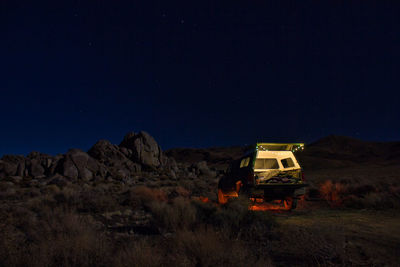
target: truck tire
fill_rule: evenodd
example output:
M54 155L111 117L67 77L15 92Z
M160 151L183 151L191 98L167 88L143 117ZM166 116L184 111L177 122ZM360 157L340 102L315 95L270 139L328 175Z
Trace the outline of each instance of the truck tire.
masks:
M292 209L296 209L298 201L298 199L293 199Z
M286 197L283 201L284 206L285 210L291 210L295 208L296 208L297 204L297 199L295 199L292 197Z
M225 196L222 190L219 187L218 192L218 203L221 204L226 204L228 200Z

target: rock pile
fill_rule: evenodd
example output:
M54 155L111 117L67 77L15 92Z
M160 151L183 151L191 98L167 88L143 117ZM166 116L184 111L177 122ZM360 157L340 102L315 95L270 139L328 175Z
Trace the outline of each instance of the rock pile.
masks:
M19 155L5 155L0 160L0 179L13 177L12 181L20 181L24 178L31 178L35 180L48 177L52 179L57 178L57 181L65 179L72 181L80 180L87 181L94 181L107 179L116 180L129 180L143 173L150 173L158 175L166 175L173 179L182 176L192 177L203 176L215 177L215 171L209 169L205 161L192 164L178 164L173 157L167 157L152 136L143 131L138 133L128 133L119 145L115 145L106 140L100 140L87 152L77 149L71 149L65 154L60 154L56 156L49 155L38 152L32 152L26 157Z

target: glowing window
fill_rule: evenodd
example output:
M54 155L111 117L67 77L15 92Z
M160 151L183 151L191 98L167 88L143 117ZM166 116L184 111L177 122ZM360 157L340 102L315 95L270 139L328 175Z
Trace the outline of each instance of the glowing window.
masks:
M240 168L247 167L249 163L250 159L250 157L249 157L242 159L240 164Z
M282 159L281 162L284 168L286 168L295 167L295 165L292 159L290 158L285 158L287 159Z
M245 162L245 159L242 159L240 164L240 168L242 168Z
M268 159L256 159L255 166L254 168L257 169L279 169L278 161L275 159L270 159L266 158Z

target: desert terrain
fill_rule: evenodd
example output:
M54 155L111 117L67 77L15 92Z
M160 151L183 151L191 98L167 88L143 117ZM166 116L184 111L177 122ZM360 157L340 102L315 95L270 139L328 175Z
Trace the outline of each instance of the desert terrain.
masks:
M28 155L4 155L0 160L0 266L254 266L311 266L315 265L394 266L398 264L398 253L400 246L400 142L368 142L341 136L328 136L306 146L305 150L295 154L304 169L309 192L294 211L252 211L248 209L249 200L242 198L235 199L222 206L216 203L217 184L231 161L240 157L249 147L179 148L162 151L155 139L145 132L127 134L118 146L106 140L97 141L87 152L77 149L53 156L34 151Z

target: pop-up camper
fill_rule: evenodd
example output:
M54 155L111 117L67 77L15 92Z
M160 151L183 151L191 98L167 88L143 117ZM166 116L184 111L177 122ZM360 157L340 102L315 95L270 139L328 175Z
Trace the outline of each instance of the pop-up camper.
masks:
M247 194L250 199L266 201L281 200L287 209L295 208L297 203L297 199L305 194L305 184L302 170L293 152L304 150L304 143L257 143L254 148L247 153L241 158L231 163L226 175L219 181L218 188L218 201L222 204L226 203L229 198L236 197L240 194Z

